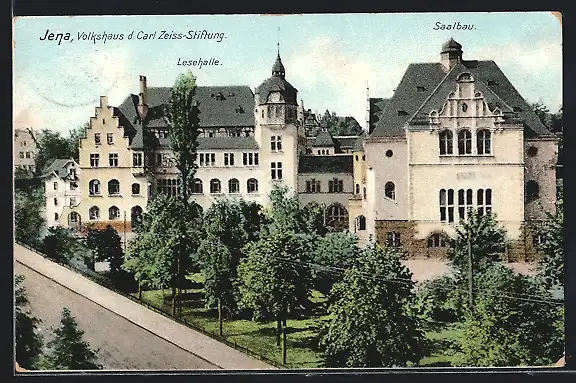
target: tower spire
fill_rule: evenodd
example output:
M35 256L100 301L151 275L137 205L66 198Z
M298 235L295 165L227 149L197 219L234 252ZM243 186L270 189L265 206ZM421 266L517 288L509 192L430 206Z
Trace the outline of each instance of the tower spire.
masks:
M279 49L279 38L280 28L278 25L277 36L277 53L278 57L280 56Z

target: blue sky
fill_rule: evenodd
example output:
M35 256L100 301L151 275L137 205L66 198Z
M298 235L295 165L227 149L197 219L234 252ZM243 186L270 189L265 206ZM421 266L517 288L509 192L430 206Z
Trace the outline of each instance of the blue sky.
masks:
M16 127L48 128L64 133L90 120L100 95L108 95L111 105L118 105L130 93L138 93L138 75L147 75L148 86L171 86L179 73L190 70L197 76L199 85L248 85L253 89L269 76L276 54L278 37L287 80L299 90L299 98L307 109L322 112L328 108L340 115L352 115L364 126L366 110L366 84L368 80L371 97L390 97L410 62L438 62L441 44L451 37L463 45L463 59L495 60L523 96L532 102L541 101L555 112L562 103L562 32L559 20L548 12L511 12L505 13L336 14L266 16L254 15L37 17L16 18L13 23L14 37L14 123ZM213 40L128 40L127 35L132 31L156 32L157 37L161 30L185 33L191 31L223 32L227 37L220 42ZM95 42L78 40L78 32L124 34L122 41ZM176 65L179 60L218 59L221 65L210 67L184 67ZM47 29L55 33L70 33L72 41L40 41ZM433 30L437 22L445 24L474 24L474 30Z

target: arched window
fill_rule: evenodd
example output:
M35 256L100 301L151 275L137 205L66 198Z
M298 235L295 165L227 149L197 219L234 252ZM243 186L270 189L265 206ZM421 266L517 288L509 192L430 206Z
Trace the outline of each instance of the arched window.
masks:
M110 220L114 220L120 218L120 212L119 208L115 206L111 206L108 211L109 213L109 218Z
M248 193L257 193L258 191L258 182L256 179L252 178L249 178L247 182L247 189Z
M537 182L533 180L531 180L527 182L526 187L526 198L529 202L539 197L539 186Z
M219 179L211 179L210 184L210 193L214 194L217 193L221 193L221 183Z
M428 248L441 247L446 247L447 238L445 234L443 233L434 233L428 237L427 246Z
M100 183L100 181L96 179L94 179L89 182L89 194L90 196L99 195L101 194Z
M348 213L346 209L340 203L336 203L329 206L326 210L325 218L326 226L332 227L336 230L345 230L348 226Z
M439 133L439 142L440 154L443 155L448 155L453 154L453 135L452 131L448 130L445 130Z
M357 217L356 218L356 228L359 232L360 231L366 230L366 217L362 215Z
M360 194L360 185L358 184L356 184L356 189L355 187L356 193L356 194Z
M131 187L132 193L132 195L139 195L140 193L140 184L136 183L133 183Z
M76 212L71 212L69 215L69 223L78 223L80 221L80 217L78 213Z
M89 219L92 220L96 220L100 218L100 211L98 207L96 206L92 206L89 210Z
M458 154L462 155L465 154L471 154L472 152L472 136L470 130L466 129L463 129L458 132Z
M116 195L120 194L120 185L118 180L114 179L113 179L108 182L108 191L109 195Z
M142 215L143 209L139 206L135 206L131 208L131 219L132 229L136 228L141 224L142 220Z
M239 179L234 178L232 179L230 179L228 183L228 192L231 193L240 193L240 184L238 180Z
M197 178L195 178L192 187L192 193L195 194L202 194L203 192L203 184L201 180Z
M491 134L489 130L485 129L482 129L477 132L477 153L480 154L490 154L491 152Z
M387 182L385 185L385 195L386 197L391 199L395 199L395 184L392 182Z

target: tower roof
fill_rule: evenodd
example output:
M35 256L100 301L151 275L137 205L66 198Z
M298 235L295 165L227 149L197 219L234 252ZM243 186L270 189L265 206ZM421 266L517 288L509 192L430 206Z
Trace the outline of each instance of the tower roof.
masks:
M441 53L450 52L454 52L461 51L462 49L462 45L457 42L452 38L449 39L451 40L449 40L442 45L442 49Z
M279 52L276 59L276 60L272 68L272 75L275 76L284 77L285 75L285 69L282 63Z

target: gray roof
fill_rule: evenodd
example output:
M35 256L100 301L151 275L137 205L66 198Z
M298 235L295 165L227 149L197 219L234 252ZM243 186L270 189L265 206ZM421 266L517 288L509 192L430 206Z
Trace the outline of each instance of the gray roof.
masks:
M316 147L332 147L334 146L334 142L330 133L326 130L321 130L317 135L315 141L314 139L313 146Z
M483 93L490 108L499 107L504 113L506 118L513 120L524 121L526 137L547 136L551 134L519 93L510 82L494 61L461 61L447 74L440 63L430 63L410 64L405 73L393 96L382 113L371 135L377 137L405 137L404 124L408 123L418 125L423 123L423 115L433 109L440 109L443 105L450 92L454 91L456 87L456 78L463 72L469 72L474 78L477 89Z
M41 177L44 178L49 177L55 173L59 178L65 178L68 176L68 172L66 166L71 162L75 163L73 159L55 159L46 169Z
M262 83L256 88L255 93L259 95L259 104L261 105L266 103L270 92L278 91L284 96L284 101L288 104L297 105L297 94L298 90L291 85L283 76L271 76Z
M248 137L199 137L197 150L218 149L234 149L255 150L259 150L259 147L253 136Z
M356 139L353 147L353 151L356 152L364 151L363 143L365 138L366 138L366 133L364 130L361 135Z
M332 136L335 145L339 148L352 148L357 138L358 137L352 136L340 137L338 136Z
M342 173L353 174L353 160L352 155L322 156L309 156L301 155L299 158L298 173Z
M378 98L369 98L369 132L372 132L376 124L379 120L383 111L388 103L390 99Z

